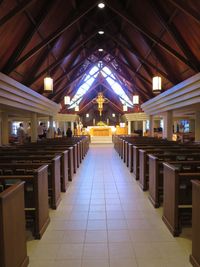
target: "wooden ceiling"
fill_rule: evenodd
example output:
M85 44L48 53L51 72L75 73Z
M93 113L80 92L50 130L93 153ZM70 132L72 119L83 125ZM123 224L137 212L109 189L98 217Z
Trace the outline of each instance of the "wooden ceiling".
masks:
M63 99L65 95L74 96L83 77L97 62L101 61L113 71L122 83L124 90L130 98L136 91L140 96L140 102L143 103L154 96L152 92L152 77L158 73L162 78L162 86L164 91L200 71L200 0L104 0L105 8L100 9L96 6L100 1L86 0L10 0L0 1L0 71L56 102L62 104L62 113L73 112L64 107ZM109 105L117 111L123 113L121 101L109 88L104 80L100 79L93 84L80 103L80 114L90 107L92 108L91 100L97 96L98 91L105 91L105 97L110 100ZM43 90L43 80L48 72L54 80L54 90L52 94L45 94ZM104 30L103 36L98 34L98 30ZM99 52L98 48L103 48L103 52Z

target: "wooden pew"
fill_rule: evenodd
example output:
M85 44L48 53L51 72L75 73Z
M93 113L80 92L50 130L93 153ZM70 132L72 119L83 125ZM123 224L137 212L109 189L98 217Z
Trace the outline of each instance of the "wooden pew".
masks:
M192 162L196 161L200 161L200 154L192 154L190 153L184 154L176 152L176 154L170 154L170 152L166 155L162 154L158 154L154 155L150 154L148 155L149 159L149 198L154 207L157 208L161 205L163 198L163 162L167 162L173 165L178 163L187 165L188 163L189 165L192 160Z
M199 251L200 249L200 211L199 213L200 207L200 181L196 180L193 180L192 183L192 252L190 256L190 260L191 264L195 267L200 267L200 255Z
M0 267L27 267L29 263L29 260L27 255L26 240L25 224L24 205L24 182L19 182L4 190L0 195L0 256Z
M48 193L48 165L28 164L2 164L1 162L0 167L1 173L0 178L0 182L5 186L16 181L20 180L25 182L25 211L27 222L31 219L33 220L33 235L36 239L40 239L47 227L50 221L49 216Z
M17 154L17 155L12 154L11 156L0 156L0 162L9 163L24 163L24 165L31 163L38 164L39 167L42 164L48 164L48 184L50 200L50 207L55 210L58 206L61 200L61 195L60 174L60 160L61 156L59 155L58 155L54 157L54 155L31 155L25 154L27 155L21 155Z
M195 170L200 167L200 162L194 163L191 170L180 170L175 166L168 163L163 163L164 167L164 193L163 210L163 214L162 218L168 228L173 235L174 236L179 236L184 220L187 219L187 224L191 222L192 198L192 185L191 180L197 179L200 180L200 173ZM179 168L182 166L180 164Z
M156 147L149 149L151 148L140 149L139 152L139 184L143 190L144 191L148 190L149 182L149 159L148 154L161 154L159 155L166 154L175 154L180 157L181 157L182 154L186 154L189 155L197 153L199 154L200 150L200 149L188 146L185 146L184 148L181 146L156 146Z

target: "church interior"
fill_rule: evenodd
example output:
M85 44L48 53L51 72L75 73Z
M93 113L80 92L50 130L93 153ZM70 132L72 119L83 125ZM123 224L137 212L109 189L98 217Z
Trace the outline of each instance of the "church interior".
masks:
M200 111L200 0L194 0L81 0L0 0L0 237L0 267L171 267L200 267Z

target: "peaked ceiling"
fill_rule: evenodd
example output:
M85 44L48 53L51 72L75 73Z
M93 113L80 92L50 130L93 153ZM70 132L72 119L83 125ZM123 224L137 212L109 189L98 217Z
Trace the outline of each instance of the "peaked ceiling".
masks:
M120 82L124 90L131 100L134 93L139 93L141 104L153 97L152 88L152 77L157 74L162 77L162 86L164 91L200 71L200 0L108 0L104 1L106 8L100 9L96 6L100 1L86 0L8 0L0 1L0 71L56 102L62 104L62 113L74 112L66 108L63 101L65 94L73 97L86 74L100 61L111 70ZM121 101L117 95L112 92L103 79L97 79L80 102L80 114L92 107L92 99L96 97L99 91L105 92L105 97L109 99L109 105L117 111L123 113ZM43 90L43 80L48 72L54 80L54 90L52 94L46 94ZM103 30L105 34L99 35L98 30ZM98 48L104 48L100 53Z

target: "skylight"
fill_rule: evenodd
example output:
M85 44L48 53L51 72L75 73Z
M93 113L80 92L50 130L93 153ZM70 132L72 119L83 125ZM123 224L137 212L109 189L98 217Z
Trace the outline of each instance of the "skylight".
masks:
M117 80L115 76L110 69L106 66L102 68L102 62L97 65L99 66L96 65L90 70L88 74L84 76L84 79L79 83L79 87L74 97L72 98L70 107L68 108L73 108L80 103L83 97L83 96L89 89L92 85L95 79L98 75L101 71L101 73L106 80L109 85L112 89L119 97L122 104L126 104L127 106L132 107L132 103L124 91L121 85L120 86L120 81Z

